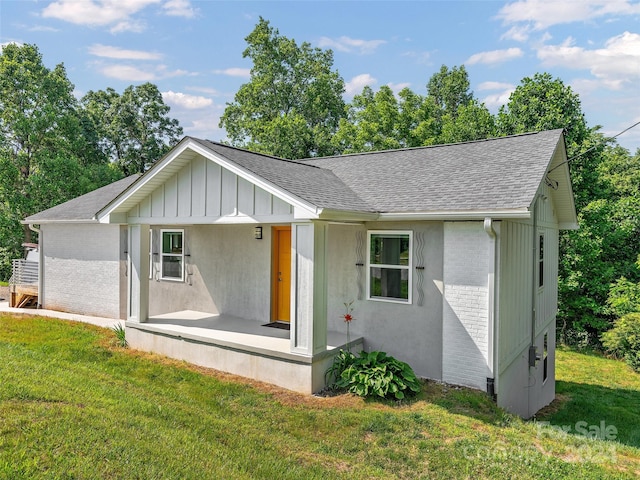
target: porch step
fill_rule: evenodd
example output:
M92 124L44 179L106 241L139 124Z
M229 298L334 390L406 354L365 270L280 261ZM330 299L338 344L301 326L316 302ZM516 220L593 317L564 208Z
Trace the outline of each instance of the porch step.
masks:
M10 307L19 308L37 308L38 295L29 293L11 293L10 300Z

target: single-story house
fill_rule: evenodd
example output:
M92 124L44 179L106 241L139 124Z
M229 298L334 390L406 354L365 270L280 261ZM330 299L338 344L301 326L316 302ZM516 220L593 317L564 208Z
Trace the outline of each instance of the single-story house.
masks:
M578 227L562 129L472 142L291 161L187 136L143 175L129 177L23 220L39 232L39 305L45 308L124 319L129 346L308 393L323 389L326 369L340 348L346 348L345 303L353 302L350 349L381 350L411 365L418 376L487 391L506 409L527 418L553 400L559 231Z

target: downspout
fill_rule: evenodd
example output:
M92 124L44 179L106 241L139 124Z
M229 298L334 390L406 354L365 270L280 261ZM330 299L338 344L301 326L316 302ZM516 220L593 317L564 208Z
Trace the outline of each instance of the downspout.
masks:
M537 257L538 211L538 201L541 196L540 194L536 194L533 206L533 219L532 242L532 265L531 278L532 282L531 289L531 334L529 352L529 367L535 367L536 363L540 358L537 352L537 348L535 344L536 334L536 322L537 312L536 310L537 296L536 275Z
M43 296L43 288L44 282L43 278L44 266L43 241L43 236L40 229L39 229L32 224L28 224L29 229L34 232L38 235L38 293L37 308L42 308Z
M487 216L484 220L484 230L491 239L491 245L489 262L488 285L488 356L491 363L491 367L490 377L487 377L487 392L491 397L495 398L498 392L497 365L498 367L496 342L498 337L496 315L497 310L496 303L496 289L497 271L496 264L498 256L497 253L497 234L493 227L493 219Z

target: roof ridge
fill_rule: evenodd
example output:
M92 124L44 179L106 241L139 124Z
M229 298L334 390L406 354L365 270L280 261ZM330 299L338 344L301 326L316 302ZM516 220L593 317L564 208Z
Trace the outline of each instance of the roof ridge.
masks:
M196 137L188 136L186 137L201 143L206 142L215 145L245 153L251 154L276 160L305 166L308 167L323 169L323 168L315 165L311 165L305 162L298 160L289 159L259 152L252 151L245 148L243 148L225 144L220 142L216 142L208 139L201 139Z
M378 154L382 154L409 151L414 151L424 149L432 149L455 146L475 144L512 138L536 135L542 133L556 131L565 129L557 129L534 131L517 134L507 135L499 137L492 137L481 139L453 143L429 145L414 147L407 147L395 149L378 150L335 155L322 157L311 157L302 159L297 163L306 163L307 161L311 161L349 157Z

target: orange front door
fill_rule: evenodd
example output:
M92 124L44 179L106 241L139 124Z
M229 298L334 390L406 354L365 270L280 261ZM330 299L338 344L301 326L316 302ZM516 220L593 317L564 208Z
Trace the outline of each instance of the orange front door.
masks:
M290 300L291 278L291 231L290 227L274 227L273 236L274 243L273 268L273 282L272 315L274 321L290 322Z

